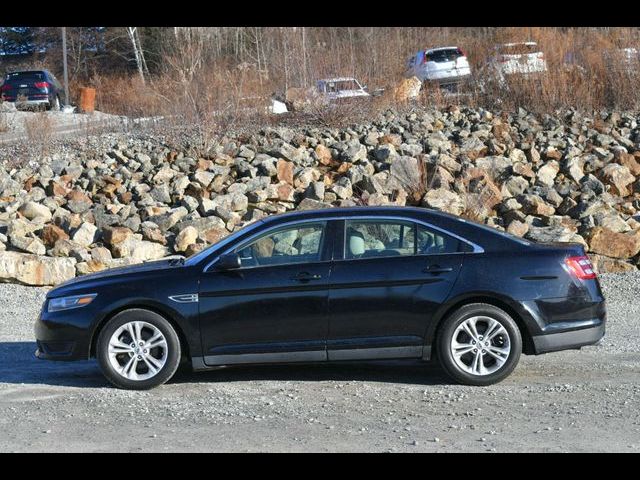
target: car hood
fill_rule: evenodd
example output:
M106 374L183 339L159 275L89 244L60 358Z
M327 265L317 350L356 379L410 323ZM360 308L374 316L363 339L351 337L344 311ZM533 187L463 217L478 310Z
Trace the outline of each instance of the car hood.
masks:
M163 260L147 262L139 264L112 268L74 278L58 285L47 293L47 297L57 297L67 293L72 293L82 287L87 287L98 286L104 283L110 283L115 280L122 281L127 276L126 280L133 280L137 278L139 274L144 274L171 268L176 268L183 267L183 263L178 262L174 259Z

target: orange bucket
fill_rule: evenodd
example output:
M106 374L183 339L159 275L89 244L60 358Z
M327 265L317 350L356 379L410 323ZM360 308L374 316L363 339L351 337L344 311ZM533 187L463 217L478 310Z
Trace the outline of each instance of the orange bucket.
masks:
M80 108L82 112L89 113L93 113L95 109L95 101L96 91L94 88L84 87L80 89Z

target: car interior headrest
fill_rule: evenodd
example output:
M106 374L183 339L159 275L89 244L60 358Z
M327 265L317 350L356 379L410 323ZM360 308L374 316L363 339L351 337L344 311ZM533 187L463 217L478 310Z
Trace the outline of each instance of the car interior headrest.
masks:
M363 235L358 232L354 231L349 234L349 240L348 244L349 246L349 250L352 256L359 256L365 253L365 243Z

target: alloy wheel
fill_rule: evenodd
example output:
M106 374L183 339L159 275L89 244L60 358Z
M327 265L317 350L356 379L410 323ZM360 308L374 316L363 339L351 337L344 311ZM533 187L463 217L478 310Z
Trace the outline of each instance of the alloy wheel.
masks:
M484 376L489 375L501 369L508 360L511 350L511 342L509 334L504 326L496 319L486 316L473 316L463 321L455 330L450 343L451 354L456 365L463 371L476 376Z
M164 335L156 326L144 321L132 321L120 326L111 336L108 346L108 359L115 372L130 380L140 381L150 379L160 372L166 363L168 355L167 341Z

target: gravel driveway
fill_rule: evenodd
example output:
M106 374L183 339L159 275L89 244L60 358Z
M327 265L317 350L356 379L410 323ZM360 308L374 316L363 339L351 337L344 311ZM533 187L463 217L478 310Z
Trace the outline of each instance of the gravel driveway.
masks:
M47 289L0 284L0 451L411 451L613 451L632 452L640 450L640 272L621 275L602 275L601 279L608 303L608 331L601 345L535 357L523 357L515 372L501 384L483 388L452 385L437 366L392 362L340 365L247 367L202 373L182 372L169 384L148 392L128 392L109 387L95 361L70 363L44 362L34 358L33 324Z

